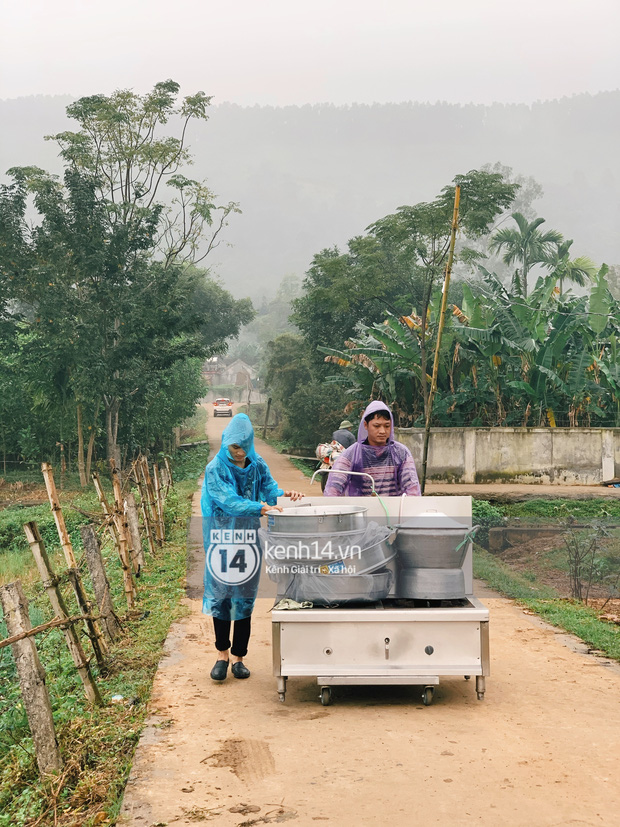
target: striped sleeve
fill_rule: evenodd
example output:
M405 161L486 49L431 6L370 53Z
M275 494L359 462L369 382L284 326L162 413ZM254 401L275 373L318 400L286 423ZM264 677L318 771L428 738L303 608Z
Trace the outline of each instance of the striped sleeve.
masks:
M351 471L351 458L352 454L350 452L354 446L351 446L351 448L346 450L336 459L328 476L327 483L324 492L324 496L343 496L345 488L349 479L348 475L335 473L333 472L338 470Z
M403 493L409 496L421 496L421 489L414 460L409 449L405 446L399 443L399 455L402 451L402 461L400 465L398 476L399 480L399 493Z

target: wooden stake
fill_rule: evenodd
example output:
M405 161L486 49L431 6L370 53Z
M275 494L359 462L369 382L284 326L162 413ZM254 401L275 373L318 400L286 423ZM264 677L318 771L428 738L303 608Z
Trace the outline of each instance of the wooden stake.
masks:
M125 507L125 512L131 538L131 545L135 555L139 569L145 565L145 557L140 533L138 512L134 494L130 491L126 495L124 503Z
M107 576L98 539L93 524L80 527L80 531L85 552L86 560L102 620L102 625L104 632L109 640L115 640L121 629L121 625L115 612L111 598L109 582Z
M160 546L164 543L161 534L161 529L158 518L157 510L155 502L155 496L152 481L150 476L147 457L143 457L140 466L142 476L147 496L148 509L151 525L155 530L154 534L158 545Z
M117 524L115 520L115 516L111 510L101 484L98 474L93 471L92 478L105 518L119 556L123 574L124 591L128 607L131 609L135 604L135 585L133 579L131 567L131 563L128 557L126 546L121 540Z
M272 398L268 397L265 417L262 436L263 440L266 439L266 434L267 430L270 411L271 406L272 402Z
M114 459L109 459L114 496L114 518L116 525L119 538L121 556L126 559L131 565L134 574L139 575L139 564L137 558L137 552L134 552L132 541L132 537L129 529L122 492L122 486L120 476L120 472L116 465Z
M39 659L34 640L29 637L12 642L12 650L16 665L22 697L35 749L37 762L41 776L60 771L62 767L62 762L54 728L51 706L45 680L45 671ZM0 587L0 599L8 632L14 638L28 633L32 628L28 611L28 605L20 581Z
M158 465L154 463L153 466L153 476L155 500L157 515L162 543L165 539L165 534L164 511L162 489L160 478Z
M167 480L166 484L168 489L173 486L174 483L172 471L170 463L168 457L164 457L164 463L167 473ZM166 494L167 496L167 489Z
M88 619L83 615L77 615L66 619L56 618L43 624L33 627L29 630L13 635L0 641L0 649L11 645L16 642L36 635L42 632L50 629L64 626L82 621Z
M61 593L58 587L58 579L51 568L44 544L35 521L24 524L24 530L45 589L51 602L54 613L59 618L68 621L69 615ZM82 681L87 699L93 704L102 705L102 700L97 686L93 678L88 661L83 650L78 636L72 624L68 623L63 632L74 663Z
M92 616L92 608L87 594L83 586L71 541L65 522L55 485L52 468L49 463L42 463L42 470L53 516L70 575L70 580L75 593L79 608L85 616ZM96 620L87 620L89 635L98 664L100 668L105 666L105 656L108 650L99 625Z
M68 568L77 568L77 564L70 538L65 523L54 480L52 466L48 463L44 462L42 465L42 471L52 512L61 544Z
M140 473L138 482L140 493L140 504L145 532L146 534L150 555L155 554L155 544L148 506L148 493L146 485Z

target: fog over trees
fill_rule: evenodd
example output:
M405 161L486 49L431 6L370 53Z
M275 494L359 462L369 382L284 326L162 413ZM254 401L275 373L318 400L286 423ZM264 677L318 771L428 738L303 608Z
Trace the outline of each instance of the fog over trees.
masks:
M573 241L572 253L614 266L620 262L619 210L617 196L620 162L617 150L620 122L620 90L523 105L459 105L443 103L412 103L336 106L331 104L282 107L211 105L208 122L194 125L188 137L195 158L194 177L208 177L210 187L224 200L238 202L243 214L231 217L226 240L233 246L221 245L212 256L211 265L228 289L238 296L274 294L284 275L303 275L318 250L341 245L399 206L429 200L456 174L498 162L513 169L515 175L535 178L545 194L533 204L535 212ZM0 102L3 139L0 149L0 172L13 166L35 164L51 171L61 171L56 147L42 138L66 128L66 97L31 97Z

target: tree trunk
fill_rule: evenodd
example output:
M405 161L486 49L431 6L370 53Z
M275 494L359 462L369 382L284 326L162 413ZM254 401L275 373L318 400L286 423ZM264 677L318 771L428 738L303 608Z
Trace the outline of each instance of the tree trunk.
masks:
M100 405L98 400L93 419L93 423L89 437L86 460L86 467L85 471L87 480L89 480L91 476L91 470L93 453L97 428L97 423Z
M117 397L105 397L106 420L107 456L108 461L113 460L118 468L121 468L121 462L120 447L117 441L118 435L119 419L120 399Z
M139 527L139 521L137 507L134 494L130 490L125 497L125 507L128 525L131 537L131 544L133 552L137 561L139 571L145 564L145 557Z
M99 542L93 525L89 524L80 528L86 559L102 620L102 627L109 640L114 640L119 634L121 627L113 606L110 593L110 587L102 557Z
M81 403L77 403L77 435L78 439L77 460L80 482L81 487L84 488L88 485L88 479L86 475L84 456L83 424L82 417L82 407Z
M17 669L21 692L35 749L37 762L41 776L58 771L63 767L55 732L50 702L45 680L45 671L39 660L34 640L29 637L11 645ZM21 583L17 581L6 585L0 588L0 599L9 636L17 635L31 630L27 601L24 595Z
M429 281L425 287L421 317L420 344L421 385L423 398L425 421L428 417L428 405L429 391L426 368L427 364L427 358L426 335L427 329L426 325L432 292L433 280L430 276Z

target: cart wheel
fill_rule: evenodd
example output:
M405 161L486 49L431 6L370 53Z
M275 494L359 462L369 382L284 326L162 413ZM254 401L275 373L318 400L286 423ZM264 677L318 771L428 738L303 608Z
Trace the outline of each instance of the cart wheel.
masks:
M327 706L331 704L331 687L321 687L320 698L322 706Z
M477 699L480 701L484 700L484 692L477 692Z
M285 692L278 692L279 701L282 703L286 702L285 701Z
M424 688L422 696L423 705L428 706L432 703L434 691L433 687L429 686Z
M470 675L465 675L464 678L467 681L469 681L471 677Z

